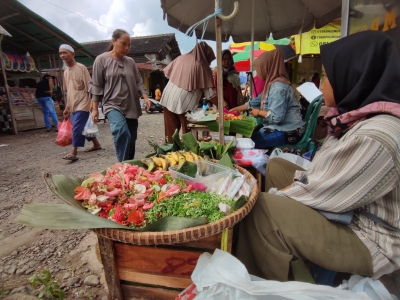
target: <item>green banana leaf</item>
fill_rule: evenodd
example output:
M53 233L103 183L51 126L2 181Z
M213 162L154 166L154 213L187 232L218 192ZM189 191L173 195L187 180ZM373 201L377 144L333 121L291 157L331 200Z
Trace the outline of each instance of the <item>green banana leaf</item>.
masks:
M188 147L190 151L194 152L195 154L199 154L199 145L197 141L191 133L187 133L182 135L182 139L187 147Z
M223 166L228 167L232 169L234 169L231 159L231 158L228 153L224 154L222 158L218 161L218 165L219 164Z
M208 127L210 131L219 132L219 121L209 121L211 122L207 122L207 127ZM229 134L230 130L230 125L231 121L224 121L224 132L225 134Z
M202 225L207 223L207 219L202 217L198 218L166 217L145 227L139 229L127 227L107 219L105 219L89 213L84 209L77 208L73 206L65 204L25 204L21 212L18 216L15 221L27 225L38 228L66 230L71 229L107 228L124 229L138 231L163 231L178 230L190 227ZM78 201L74 200L75 202L79 203Z
M184 149L184 145L181 141L180 138L178 129L177 131L176 129L173 135L172 134L174 149L173 151L183 150Z
M139 229L123 226L110 220L99 217L88 212L82 207L81 202L74 199L74 189L82 183L83 178L72 178L62 175L52 175L45 172L44 177L45 183L54 194L58 198L66 204L26 204L15 221L27 225L34 227L52 229L74 229L107 228L118 228L139 231L166 231L175 230L202 225L208 223L207 219L202 217L198 218L167 217L145 227ZM138 165L143 167L143 164L138 160L124 161L133 165Z

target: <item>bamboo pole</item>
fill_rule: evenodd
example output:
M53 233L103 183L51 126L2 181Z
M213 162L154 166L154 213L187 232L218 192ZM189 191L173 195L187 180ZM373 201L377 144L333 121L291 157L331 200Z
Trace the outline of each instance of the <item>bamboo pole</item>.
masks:
M222 51L221 30L222 20L216 16L215 26L216 30L216 41L217 63L217 83L218 91L217 89L218 95L217 93L218 99L219 124L219 140L220 144L224 145L224 115L223 108L224 110L223 100L224 102L223 95L223 86L222 63Z
M0 35L0 66L4 80L6 92L8 100L8 104L9 110L11 116L11 120L14 134L17 135L18 135L17 125L14 114L11 99L9 89L7 81L7 77L3 60L3 54L2 50L1 43L3 36L4 35Z

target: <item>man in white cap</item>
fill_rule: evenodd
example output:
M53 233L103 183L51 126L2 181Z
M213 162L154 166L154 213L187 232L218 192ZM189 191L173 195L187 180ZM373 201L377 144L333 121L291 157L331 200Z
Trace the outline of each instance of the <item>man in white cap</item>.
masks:
M67 66L64 72L63 83L64 90L66 93L65 109L63 113L64 118L69 118L72 113L72 119L71 121L73 128L72 148L71 152L63 157L63 159L73 161L77 160L77 151L78 147L84 147L85 141L85 136L82 135L84 128L92 110L98 110L98 106L90 107L92 106L88 91L90 86L90 75L87 69L84 65L79 63L74 60L75 52L71 46L63 43L59 48L59 53L60 57ZM86 139L93 142L93 146L85 150L85 152L89 152L103 149L102 148L96 137Z

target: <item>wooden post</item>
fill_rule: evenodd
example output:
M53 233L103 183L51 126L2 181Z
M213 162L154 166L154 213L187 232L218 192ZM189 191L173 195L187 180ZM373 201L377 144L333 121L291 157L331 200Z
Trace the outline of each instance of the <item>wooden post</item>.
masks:
M114 249L113 240L108 239L99 235L97 235L98 238L99 248L101 259L104 269L105 278L109 293L108 298L110 300L123 300L118 272L116 264Z
M221 26L222 20L216 16L215 24L216 32L216 39L217 73L217 83L218 89L217 93L218 99L219 124L219 140L222 145L224 142L224 113L223 111L224 107L223 103L224 99L223 98L223 87L222 64L222 51L221 30Z
M0 35L0 66L4 80L6 92L8 100L8 105L12 123L13 131L15 135L18 135L17 124L14 115L11 99L8 85L7 80L7 76L5 71L5 67L3 61L3 54L2 50L1 43L3 36L4 35Z

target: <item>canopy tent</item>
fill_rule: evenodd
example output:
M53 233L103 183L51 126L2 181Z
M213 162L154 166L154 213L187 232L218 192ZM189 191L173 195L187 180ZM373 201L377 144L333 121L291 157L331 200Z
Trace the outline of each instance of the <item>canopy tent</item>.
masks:
M53 55L57 54L59 46L64 43L71 45L76 50L75 58L77 61L87 65L93 64L95 56L86 48L62 31L20 3L16 0L1 0L0 5L0 25L6 29L13 37L4 37L2 44L4 52L18 52L20 55L29 52L31 56L35 58L36 63L43 69L55 68L54 64L50 64L49 57L53 60Z
M232 43L228 49L234 54L235 67L238 72L246 72L251 71L251 59L252 53L254 58L256 58L264 52L273 50L278 49L282 52L285 62L291 59L296 56L295 48L290 39L272 40L269 39L265 42L254 42L253 47L253 53L251 48L252 47L251 42L239 43ZM277 42L277 45L272 43Z
M319 28L340 17L342 0L282 0L278 1L256 0L225 0L222 5L219 0L161 0L161 5L165 18L170 26L184 32L190 28L194 34L197 38L216 41L217 47L217 61L219 113L223 115L222 59L222 41L227 42L231 36L234 42L243 42L259 40L266 40L271 33L275 39L284 38L299 33L308 31L314 27ZM219 127L220 140L223 140L224 127L221 121Z

